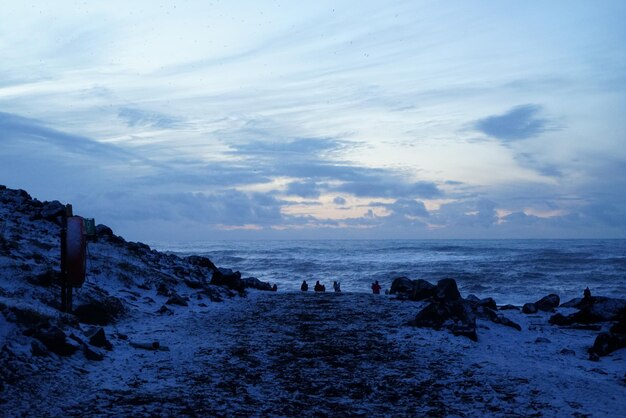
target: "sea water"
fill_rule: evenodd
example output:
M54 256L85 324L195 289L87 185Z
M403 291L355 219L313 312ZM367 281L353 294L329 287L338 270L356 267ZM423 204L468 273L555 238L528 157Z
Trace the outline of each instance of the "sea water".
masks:
M416 279L421 278L434 283L441 278L455 278L463 296L473 294L479 297L494 297L499 304L521 304L538 299L550 293L558 293L562 301L582 296L584 288L588 286L594 295L626 298L626 240L318 240L294 241L215 241L183 243L151 243L155 248L176 253L182 256L194 254L209 257L217 266L240 271L243 277L255 277L278 285L279 291L298 291L302 280L307 280L311 287L318 280L331 291L333 281L340 281L343 292L369 292L372 283L377 279L384 289L389 289L393 279L400 276Z

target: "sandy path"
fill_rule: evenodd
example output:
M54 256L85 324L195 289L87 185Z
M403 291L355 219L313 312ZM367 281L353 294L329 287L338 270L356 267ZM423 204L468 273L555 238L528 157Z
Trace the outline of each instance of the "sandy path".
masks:
M90 362L82 378L84 391L60 402L66 415L100 414L144 416L159 415L221 416L479 416L575 416L593 412L599 403L607 408L596 415L618 416L624 401L618 396L625 392L605 371L588 371L598 365L576 357L557 356L560 331L553 326L527 331L534 318L523 324L523 333L499 325L479 330L479 343L437 331L409 327L404 324L415 315L421 305L368 294L302 294L280 293L252 293L249 298L211 305L202 311L178 306L174 316L151 316L141 321L131 320L118 327L133 340L151 341L157 339L171 350L155 352L133 349L124 341L112 340L117 347L101 362ZM537 335L547 335L556 342L547 348L533 342ZM592 397L586 405L581 393Z

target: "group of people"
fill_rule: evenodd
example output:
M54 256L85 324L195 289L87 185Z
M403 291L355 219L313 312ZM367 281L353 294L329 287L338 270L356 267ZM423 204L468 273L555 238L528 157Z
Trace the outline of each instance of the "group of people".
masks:
M314 287L314 292L325 292L326 290L325 285L321 284L318 279ZM380 284L376 280L371 286L372 292L375 294L380 294L381 288ZM341 289L340 282L334 280L333 284L333 288L335 293L340 293ZM305 292L309 290L309 284L304 279L301 285L301 291Z

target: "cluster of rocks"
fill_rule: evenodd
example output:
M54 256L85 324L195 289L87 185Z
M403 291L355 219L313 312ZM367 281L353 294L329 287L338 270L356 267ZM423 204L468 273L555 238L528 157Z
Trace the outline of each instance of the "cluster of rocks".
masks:
M593 345L589 350L590 359L597 360L600 356L604 356L614 351L622 348L626 348L626 300L599 296L595 297L588 295L586 297L574 299L560 306L563 307L579 309L578 311L569 315L564 315L557 313L549 319L549 323L560 326L586 326L592 324L611 322L616 322L609 328L608 332L602 332L597 336Z
M390 292L400 299L429 302L410 323L414 326L449 330L455 335L461 335L477 341L476 324L477 318L508 326L521 331L521 326L502 315L497 311L521 308L511 305L498 306L493 298L480 299L472 294L462 298L454 279L442 279L435 285L423 279L412 280L402 276L393 280ZM602 332L597 336L593 346L589 349L590 359L595 360L616 350L626 347L626 300L599 296L593 298L587 288L584 298L577 298L561 305L558 294L550 294L534 302L524 304L521 310L524 314L532 315L541 312L552 312L549 323L554 325L588 329L600 329L600 325L590 325L600 323L615 322L606 332ZM554 312L558 307L579 309L578 311L568 315Z
M498 324L508 326L520 331L521 326L497 312L498 308L493 298L480 299L474 295L470 295L466 298L462 298L458 289L456 281L450 278L439 280L436 285L421 279L413 281L405 277L400 277L393 280L390 292L399 296L399 298L417 301L427 300L429 304L422 309L409 324L414 326L438 329L446 329L458 336L464 336L474 341L478 341L476 321L477 318L488 320Z

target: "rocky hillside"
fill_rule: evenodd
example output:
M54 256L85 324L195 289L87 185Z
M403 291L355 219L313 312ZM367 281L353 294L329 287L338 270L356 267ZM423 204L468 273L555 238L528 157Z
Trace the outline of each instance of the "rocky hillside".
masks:
M244 294L247 286L269 291L269 285L253 278L241 279L239 273L217 268L208 258L195 256L182 258L176 255L159 252L142 243L128 242L104 225L97 225L97 241L88 243L87 279L83 287L74 291L73 313L61 313L59 273L60 257L59 243L61 216L64 212L64 205L58 201L42 202L33 198L25 190L13 190L0 185L0 404L24 395L31 388L37 387L36 380L41 371L60 366L64 358L77 362L100 360L119 342L132 343L132 337L116 332L115 324L124 320L139 321L147 316L174 315L178 309L202 309L214 302Z

